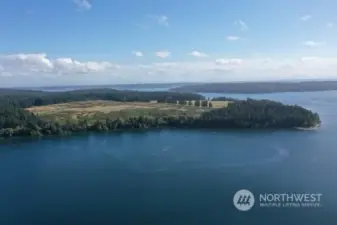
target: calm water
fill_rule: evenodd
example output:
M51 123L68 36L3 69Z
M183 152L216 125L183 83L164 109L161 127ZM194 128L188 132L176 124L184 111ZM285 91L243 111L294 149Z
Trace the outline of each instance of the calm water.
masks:
M43 224L70 224L74 225L105 224L188 225L201 224L208 225L243 224L269 225L288 224L323 225L337 223L337 135L337 92L318 92L314 93L290 93L259 95L249 95L255 98L266 98L299 104L319 112L323 122L322 126L318 131L238 132L209 130L197 131L171 130L164 131L135 132L79 136L68 138L47 139L39 141L16 141L10 144L0 145L0 224L38 225ZM243 188L251 190L255 194L266 192L297 192L322 193L322 208L262 208L256 205L249 212L240 212L233 205L232 199L235 192ZM230 95L245 99L248 95Z

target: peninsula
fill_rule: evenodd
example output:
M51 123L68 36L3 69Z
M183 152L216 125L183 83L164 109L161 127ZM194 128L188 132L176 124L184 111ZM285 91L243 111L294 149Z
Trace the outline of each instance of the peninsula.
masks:
M222 97L210 100L206 100L202 95L189 93L169 92L154 92L122 91L110 89L93 89L89 90L79 90L64 92L50 92L19 90L0 90L0 137L60 135L67 135L75 132L98 131L106 131L153 128L204 128L237 129L263 129L267 128L278 129L297 128L295 127L308 128L317 126L321 123L318 114L296 105L285 105L279 102L267 100L239 100Z

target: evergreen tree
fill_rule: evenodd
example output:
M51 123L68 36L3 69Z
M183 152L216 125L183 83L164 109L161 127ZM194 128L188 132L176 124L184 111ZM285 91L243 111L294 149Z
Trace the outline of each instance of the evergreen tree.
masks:
M201 106L201 102L202 101L199 100L195 101L195 105L196 107L200 107Z
M205 100L201 102L201 106L204 107L208 107L208 102L209 101Z
M184 100L182 100L178 102L180 103L178 104L182 105L186 105L187 102Z

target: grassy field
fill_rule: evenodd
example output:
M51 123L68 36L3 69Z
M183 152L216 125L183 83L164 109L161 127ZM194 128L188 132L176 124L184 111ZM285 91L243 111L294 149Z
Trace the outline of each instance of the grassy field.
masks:
M103 101L79 101L81 102L76 102L57 104L27 108L26 110L31 112L45 119L57 121L61 123L68 121L77 122L75 121L84 120L93 121L99 119L104 119L108 118L112 119L121 118L126 118L136 116L165 116L169 115L174 116L184 115L193 116L197 116L206 111L212 109L205 107L199 107L184 105L165 103L157 103L156 101L146 102L125 102ZM222 101L213 101L213 108L227 107L228 102Z
M231 103L228 101L211 101L211 102L213 106L213 108L219 108L226 107Z

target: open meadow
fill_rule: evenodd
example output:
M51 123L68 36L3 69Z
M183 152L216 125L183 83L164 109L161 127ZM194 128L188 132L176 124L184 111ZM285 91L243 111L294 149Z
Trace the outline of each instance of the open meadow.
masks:
M156 101L144 102L121 102L97 100L95 101L84 101L65 103L31 107L25 109L45 119L57 121L61 123L68 121L76 122L82 120L92 121L102 119L108 119L127 118L137 116L178 116L182 115L193 116L198 116L203 112L204 112L212 109L210 107L194 106L194 101L192 105L189 105L187 101L185 105L177 103L157 103ZM224 101L212 101L212 108L228 107L228 102Z

